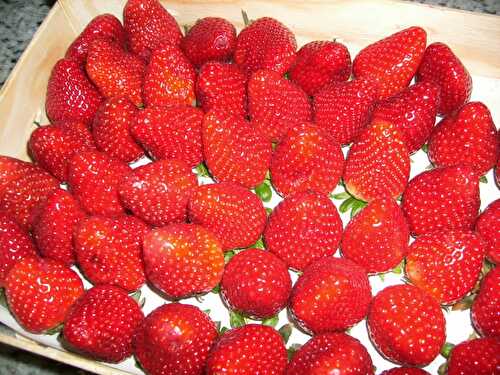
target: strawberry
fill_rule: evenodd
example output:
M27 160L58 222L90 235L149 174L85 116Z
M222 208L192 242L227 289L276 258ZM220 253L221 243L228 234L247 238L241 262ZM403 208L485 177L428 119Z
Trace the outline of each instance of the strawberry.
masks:
M24 176L28 172L33 170L33 164L11 157L3 155L0 155L0 198L6 191L6 190L11 183L17 179Z
M35 215L33 226L33 235L41 255L48 258L59 260L69 266L75 262L75 257L72 238L74 228L79 221L83 219L86 215L74 197L68 192L62 189L57 189L48 197L46 201L39 206Z
M320 258L334 256L342 235L342 222L336 208L330 199L325 195L311 191L297 193L287 197L277 205L268 220L264 233L264 239L267 249L279 257L291 268L301 271L312 262Z
M185 161L188 165L193 167L203 161L201 128L203 119L203 112L199 109L188 106L178 106L174 107L149 107L139 112L131 126L131 132L136 141L140 143L154 159L177 159Z
M325 333L313 337L295 353L287 368L286 375L321 374L338 374L365 375L374 374L374 367L370 356L365 347L356 339L344 333Z
M498 199L491 203L481 214L477 219L475 225L475 230L485 242L488 259L494 263L500 264L500 199Z
M151 312L143 321L136 331L133 340L133 347L135 356L143 369L150 375L202 374L209 351L217 336L216 326L208 315L195 306L177 303L173 303L160 306Z
M196 85L196 96L199 104L205 112L212 110L216 112L222 111L232 113L232 114L245 116L247 111L247 95L246 91L247 77L237 65L228 63L218 62L208 62L201 67L198 75Z
M399 364L415 366L423 366L429 364L439 353L445 341L445 319L442 311L437 301L430 295L411 285L396 285L387 287L380 292L373 298L367 320L368 330L371 340L377 349L386 359Z
M143 246L145 267L148 280L169 298L174 299L185 298L192 295L206 293L213 289L220 282L224 266L224 257L221 244L214 234L208 230L198 225L182 223L184 224L172 224L152 231L145 236Z
M146 106L157 105L170 105L181 104L192 105L195 100L195 91L196 72L193 66L178 47L167 43L165 43L153 51L145 72L143 89L144 95L144 99Z
M211 375L226 374L251 375L256 374L277 375L284 374L287 362L287 352L282 338L272 327L256 324L249 324L225 332L218 340L213 347L208 357L206 367L206 374Z
M85 275L94 285L109 284L117 286L129 292L139 289L143 284L145 280L142 257L142 245L143 239L149 229L143 222L132 216L124 216L114 219L96 216L92 216L79 222L74 231L74 243L77 262L79 267Z
M351 74L351 58L348 50L345 45L335 41L314 41L304 45L297 53L297 57L289 72L290 79L302 88L307 94L312 96L327 84L339 81L347 81Z
M143 103L142 96L142 86L145 67L144 63L139 57L127 52L124 48L114 41L107 39L96 39L90 44L86 64L86 70L88 75L104 97L109 98L115 96L127 96L137 107Z
M266 70L259 70L252 74L248 82L248 102L250 118L257 129L269 138L273 142L278 141L284 136L289 128L296 124L303 122L309 122L312 118L312 111L311 104L308 97L302 89L275 72Z
M479 292L473 303L471 310L471 314L472 320L477 331L483 336L500 337L500 320L498 314L498 306L500 306L500 268L497 267L493 269L483 278Z
M272 317L286 307L292 288L292 282L286 264L270 252L259 249L247 249L233 256L225 268L221 284L221 294L225 302L233 310L260 319Z
M497 375L500 371L500 357L498 354L500 351L500 338L480 338L460 343L452 349L448 362L447 371L447 375L467 375L471 374L478 375Z
M446 115L450 114L467 103L470 98L472 90L472 80L469 73L460 60L446 44L438 42L428 46L426 50L416 76L417 82L422 81L432 81L440 87L440 103L438 109L438 113L442 115Z
M372 114L372 119L377 119L395 124L402 132L407 146L410 153L418 151L428 139L434 126L439 102L439 87L435 84L431 82L420 82L405 89L391 97L377 104Z
M91 288L72 306L66 318L63 331L65 342L73 349L94 359L109 362L119 362L132 355L132 340L135 329L139 326L144 318L143 313L137 302L121 289L110 285L104 285Z
M45 103L45 107L47 116L52 122L66 120L83 121L89 123L93 118L102 100L101 96L89 79L83 67L78 62L71 59L61 59L54 65L48 82Z
M407 222L401 209L394 200L387 198L373 200L348 223L344 231L341 245L342 255L363 267L370 274L380 273L389 271L401 263L407 252L409 239L409 230Z
M347 82L337 82L327 85L316 93L313 99L314 113L314 122L320 127L327 131L340 143L344 145L352 142L367 125L370 119L371 112L374 106L377 94L377 87L373 80L362 79L357 79Z
M431 375L426 371L417 367L400 367L398 368L393 368L389 370L384 371L379 375Z
M364 269L349 260L329 257L314 262L307 267L297 281L293 288L289 308L298 325L304 330L313 334L345 330L362 320L366 316L371 299L371 290L367 275Z
M482 102L471 102L466 104L456 112L440 121L432 133L428 145L428 153L430 161L437 167L441 167L459 165L469 165L480 175L484 174L496 165L498 152L500 150L498 141L497 132L489 110Z
M202 128L203 151L206 164L211 174L216 181L237 183L249 188L253 188L264 181L271 160L272 150L271 142L265 137L253 126L242 117L226 112L213 110L205 115Z
M199 186L192 194L188 205L188 217L191 222L202 225L213 232L221 242L224 252L231 249L249 247L257 241L261 235L265 225L267 217L262 201L254 194L243 187L232 183L220 183Z
M242 30L239 34L237 40L236 48L234 52L234 60L242 69L248 73L254 72L260 69L265 69L274 71L282 76L290 67L293 63L296 57L296 50L297 46L294 34L284 25L280 22L272 18L264 17L256 20Z
M286 196L302 191L313 190L321 193L328 194L334 190L342 175L344 164L344 157L339 143L328 133L311 123L301 123L290 128L282 140L275 149L271 162L270 170L272 183L279 194Z
M15 263L8 273L5 279L5 293L9 308L20 325L27 331L34 333L42 333L53 329L62 324L70 307L84 292L82 281L75 272L59 261L48 259L43 259L33 256L27 256Z
M175 19L161 4L158 0L128 0L123 10L124 27L126 34L128 45L131 51L140 56L145 60L149 60L151 51L157 49L161 43L168 42L174 45L179 45L182 38L182 34L178 25Z
M343 178L346 189L355 197L364 201L370 201L377 198L389 197L396 198L403 192L408 181L410 172L410 160L408 149L405 144L403 133L392 123L375 120L360 134L350 149L346 160Z
M395 33L366 47L360 51L353 61L353 73L356 78L368 77L377 81L379 88L379 99L385 99L397 93L407 87L415 74L423 58L427 39L426 32L420 27L413 26Z
M95 151L88 151L74 155L69 162L68 169L68 182L70 190L85 210L90 214L114 217L122 215L125 211L120 202L118 194L118 186L131 169L128 165L118 160L112 158L101 152Z
M494 171L494 175L496 184L499 189L500 189L500 157L499 157ZM499 141L500 139L500 132L496 132L499 134ZM500 145L500 140L499 143Z
M197 20L195 24L190 28L186 35L182 40L180 46L187 58L198 68L208 61L226 61L230 60L236 47L236 29L230 22L225 19L216 17L207 17Z
M134 121L139 111L135 105L126 97L117 96L108 99L99 108L94 119L92 129L94 138L98 149L106 153L110 156L127 163L132 162L142 157L144 153L142 149L135 141L130 132L131 125Z
M402 198L402 208L408 221L412 235L416 236L426 233L456 229L472 229L479 210L480 202L478 177L470 167L453 167L439 168L423 172L412 179L408 184Z

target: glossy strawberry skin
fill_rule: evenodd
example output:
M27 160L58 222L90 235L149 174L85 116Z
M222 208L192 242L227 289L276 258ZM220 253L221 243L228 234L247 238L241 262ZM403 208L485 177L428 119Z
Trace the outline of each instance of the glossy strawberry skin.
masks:
M500 368L500 358L498 354L500 351L500 338L481 338L463 342L454 347L448 362L447 371L447 375L466 375L470 374L479 375L486 375L497 374Z
M392 362L405 365L422 366L429 364L438 355L445 340L445 319L438 302L425 292L411 285L397 285L387 287L377 294L372 301L367 321L371 341L382 355Z
M335 206L327 196L316 192L308 191L292 195L286 198L276 206L268 220L264 233L264 239L267 249L279 257L291 268L302 271L311 263L319 258L334 256L342 235L342 222Z
M0 155L0 197L4 194L10 183L23 176L28 172L32 170L34 166L30 163L19 159L4 155Z
M500 303L500 268L497 267L493 269L483 278L480 289L471 309L471 318L477 331L483 336L500 337L500 320L498 317L498 307Z
M484 241L486 246L488 259L496 264L500 264L500 199L498 199L491 203L481 214L477 219L475 225L475 230Z
M398 367L400 368L395 368L382 372L381 375L431 375L426 371L417 367Z
M65 320L63 332L65 341L72 348L96 360L117 363L132 355L132 338L135 330L144 319L144 315L137 302L133 299L123 290L117 287L106 285L102 285L90 289L72 306Z

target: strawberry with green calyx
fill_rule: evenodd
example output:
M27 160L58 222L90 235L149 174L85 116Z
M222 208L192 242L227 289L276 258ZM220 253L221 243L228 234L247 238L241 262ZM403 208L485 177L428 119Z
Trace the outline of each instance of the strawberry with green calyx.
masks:
M451 350L448 355L447 365L444 366L447 375L463 375L467 374L482 375L488 375L497 374L500 367L500 358L498 354L500 351L500 339L492 337L490 338L482 338L465 341L455 346L451 346Z
M483 336L500 337L500 320L498 316L498 307L500 303L500 268L496 267L486 274L482 281L478 294L473 303L471 311L472 320L477 331Z
M487 258L495 264L500 264L500 199L498 199L491 203L490 203L477 219L475 225L475 230L485 242L487 250Z

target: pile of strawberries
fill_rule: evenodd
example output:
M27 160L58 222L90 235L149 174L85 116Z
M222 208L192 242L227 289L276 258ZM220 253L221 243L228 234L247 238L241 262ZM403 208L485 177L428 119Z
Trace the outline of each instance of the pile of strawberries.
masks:
M479 182L494 167L499 184L499 136L487 107L480 102L469 102L473 81L457 56L444 43L427 44L425 30L413 26L365 47L352 61L348 49L337 41L314 41L297 50L294 34L280 22L268 17L249 22L239 35L229 21L213 17L200 19L183 35L174 18L155 0L129 0L124 8L123 23L108 13L93 19L52 69L46 96L46 111L51 124L33 130L28 145L34 164L1 155L0 160L0 279L9 309L24 329L37 334L59 332L64 347L100 361L119 362L133 355L147 374L263 374L375 374L367 348L345 331L365 318L372 343L384 358L400 366L383 374L418 374L442 352L449 359L442 371L451 374L500 374L500 270L493 265L500 261L500 199L480 213ZM442 306L471 307L472 321L480 337L454 346L447 344ZM205 311L177 300L217 292L231 313L231 329L218 326ZM388 286L373 297L368 277L404 267L406 284ZM302 348L284 346L293 328L290 323L276 330L277 314L287 308L292 325L313 336ZM168 301L145 317L136 292L146 283ZM433 166L410 180L411 154L424 148ZM283 199L273 210L264 206L274 195L272 187ZM351 219L344 229L339 213L351 210ZM80 274L95 286L85 291ZM329 196L340 183L346 191ZM343 199L338 211L331 198ZM248 317L265 324L245 324ZM341 147L350 145L345 158ZM444 117L435 125L437 114Z

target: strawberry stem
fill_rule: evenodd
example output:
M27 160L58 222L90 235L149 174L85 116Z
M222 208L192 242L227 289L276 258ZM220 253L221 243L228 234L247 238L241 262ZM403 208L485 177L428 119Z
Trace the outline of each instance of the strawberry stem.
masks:
M293 327L291 324L284 324L278 331L279 333L282 337L285 344L285 345L287 344L292 333Z
M241 315L236 312L232 311L230 311L230 326L233 328L235 328L243 326L246 324L246 320L244 316Z
M443 346L440 352L441 355L445 358L449 358L451 352L455 345L451 343L446 342Z
M247 26L250 24L250 21L247 14L245 10L242 9L241 11L243 20L244 21L244 25Z
M265 325L275 328L279 321L279 318L277 314L276 316L275 316L262 320L262 324Z
M255 188L255 193L260 197L262 201L267 202L269 202L272 198L272 191L267 181L264 181L264 182Z

